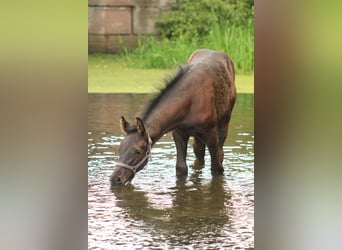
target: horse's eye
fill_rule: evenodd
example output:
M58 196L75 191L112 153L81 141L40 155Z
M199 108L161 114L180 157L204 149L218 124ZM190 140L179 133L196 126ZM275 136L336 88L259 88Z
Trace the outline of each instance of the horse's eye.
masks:
M137 150L136 149L135 154L141 154L141 150Z

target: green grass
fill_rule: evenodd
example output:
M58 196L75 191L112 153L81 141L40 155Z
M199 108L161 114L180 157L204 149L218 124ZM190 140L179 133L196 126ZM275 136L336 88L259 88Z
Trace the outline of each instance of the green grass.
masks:
M124 48L122 56L129 67L142 68L155 68L166 69L171 68L178 64L182 64L186 62L191 53L199 48L205 48L222 51L226 52L233 60L237 74L252 74L254 70L254 28L252 25L239 27L224 25L214 24L207 36L199 38L193 38L189 40L185 37L181 36L175 40L163 39L161 41L152 36L141 38L139 40L138 48L131 50Z
M97 54L97 55L88 55L88 93L148 93L155 92L161 86L164 77L174 73L174 69L147 69L135 68L128 65L126 60L120 56L114 55ZM247 75L236 75L236 84L238 93L254 93L254 77L252 73Z
M254 27L250 25L248 26L234 27L229 27L229 25L221 25L214 23L210 32L208 36L204 38L203 47L212 48L216 50L220 50L225 52L232 58L237 73L250 73L254 71Z
M238 93L254 93L254 27L252 24L245 26L234 27L228 24L218 24L214 22L208 34L201 38L191 37L191 39L181 35L175 40L171 40L164 38L157 38L152 36L142 37L138 41L139 43L137 49L130 49L126 48L122 45L123 50L122 54L112 55L105 54L89 55L88 60L88 92L93 93L148 93L157 91L160 87L165 77L173 73L177 65L183 65L194 50L201 48L207 48L226 52L233 60L236 72L236 84Z

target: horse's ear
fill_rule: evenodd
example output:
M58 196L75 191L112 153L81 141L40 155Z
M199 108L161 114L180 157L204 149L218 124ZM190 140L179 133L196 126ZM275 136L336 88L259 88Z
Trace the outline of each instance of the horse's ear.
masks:
M142 135L145 134L146 129L145 128L144 124L141 118L137 117L136 116L137 126L138 133Z
M129 124L122 115L120 121L120 125L122 132L123 132L127 133L127 129L129 125Z

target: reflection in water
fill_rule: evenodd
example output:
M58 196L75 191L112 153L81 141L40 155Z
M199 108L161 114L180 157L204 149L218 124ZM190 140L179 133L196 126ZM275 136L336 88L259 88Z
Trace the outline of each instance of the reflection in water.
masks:
M176 152L174 144L169 134L165 136L152 148L152 158L148 165L135 177L132 185L110 189L109 177L113 170L113 163L118 157L118 145L123 137L119 129L119 117L123 115L132 120L148 99L148 95L111 95L89 94L88 166L88 249L188 249L217 249L221 248L230 249L245 249L254 247L254 141L253 118L253 95L239 95L233 115L228 138L224 147L225 155L224 165L225 169L225 177L212 177L210 171L210 158L207 152L205 160L207 165L201 170L189 169L189 177L176 180L175 173L175 164ZM191 146L189 147L187 161L190 166L194 159Z
M157 208L149 201L147 193L142 191L136 191L132 188L127 189L120 187L112 190L115 195L117 200L116 205L126 210L129 217L135 220L142 220L146 226L153 228L152 233L152 238L157 239L161 238L165 241L172 243L172 245L191 245L194 247L203 247L203 238L209 235L212 241L216 241L218 237L224 237L222 231L224 225L229 224L228 209L230 195L224 191L223 184L223 178L217 177L213 178L211 182L204 185L200 179L197 172L190 177L191 185L187 185L185 181L177 181L177 184L170 193L172 202L172 206L164 208Z

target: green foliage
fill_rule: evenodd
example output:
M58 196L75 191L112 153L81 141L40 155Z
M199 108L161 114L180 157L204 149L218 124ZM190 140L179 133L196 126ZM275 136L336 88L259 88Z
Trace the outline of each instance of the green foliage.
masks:
M227 26L222 26L215 24L207 35L200 40L195 38L191 41L188 40L181 36L177 39L171 40L167 39L159 40L152 36L139 39L139 47L131 52L126 48L123 55L128 65L139 68L158 68L165 69L174 67L176 65L180 65L185 63L192 52L200 48L207 48L226 52L232 59L235 65L236 71L239 73L251 73L254 69L254 30L253 26L227 28Z
M252 23L254 19L254 0L195 0L197 1L189 0L182 0L175 3L158 19L156 23L162 36L169 39L176 39L181 36L191 39L195 38L199 39L205 36L210 32L212 25L217 24L227 24L230 26L246 26Z
M205 48L223 51L227 53L233 60L237 73L243 74L248 73L252 73L254 69L254 3L250 0L200 0L194 1L182 0L176 5L172 5L169 11L159 19L158 24L161 30L161 39L151 36L139 38L139 45L137 49L131 51L125 48L123 55L128 65L139 68L157 68L166 69L185 63L192 52L200 48Z
M220 25L216 23L212 25L212 28L207 36L204 36L203 47L210 48L226 52L232 59L234 63L237 72L242 73L249 73L253 72L254 68L254 26L251 25L235 27L235 26L230 27L227 25Z
M124 56L128 65L139 68L157 68L166 69L171 68L176 65L180 65L185 63L189 55L196 49L197 49L196 42L190 44L181 37L177 40L172 41L168 39L159 40L155 37L151 36L145 37L140 37L138 43L139 44L138 48L132 51L125 49L124 52Z

